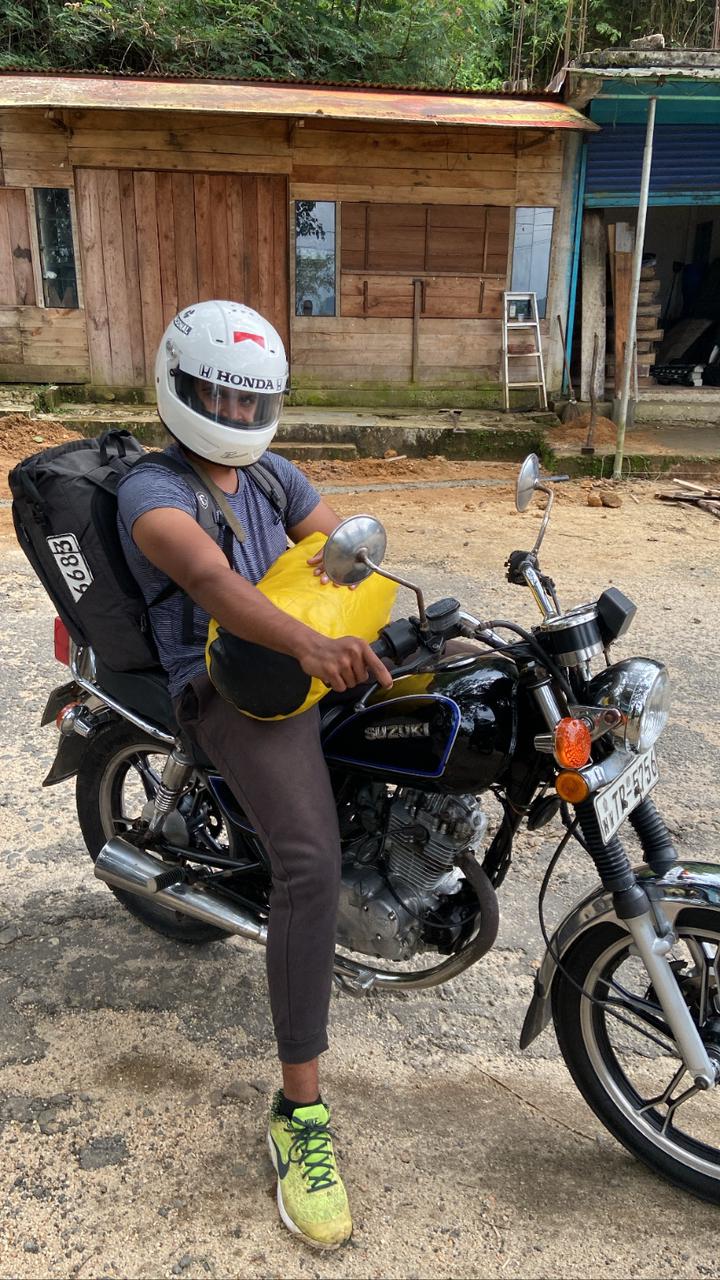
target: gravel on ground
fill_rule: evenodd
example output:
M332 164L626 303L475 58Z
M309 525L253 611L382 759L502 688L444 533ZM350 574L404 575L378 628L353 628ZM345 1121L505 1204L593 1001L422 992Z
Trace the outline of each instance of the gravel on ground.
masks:
M278 1223L262 1128L277 1074L261 950L238 940L194 949L162 940L128 916L93 874L76 825L72 782L44 791L40 784L53 758L57 731L38 727L47 693L65 677L52 655L52 608L14 541L4 509L0 548L2 687L5 718L0 795L4 832L0 894L0 1026L0 1277L98 1277L395 1277L718 1277L718 1210L669 1187L636 1162L603 1130L572 1084L549 1028L522 1056L516 1044L542 946L536 919L537 888L559 834L557 827L519 837L513 869L501 891L502 925L497 947L484 961L447 987L410 997L332 998L332 1047L322 1067L355 1219L354 1241L339 1254L312 1254ZM720 736L716 706L720 682L719 523L704 512L658 504L652 482L619 487L620 508L588 507L589 481L561 486L541 559L567 605L593 598L612 581L639 603L638 617L617 656L641 652L667 661L676 687L672 722L658 749L662 780L656 797L684 854L717 860L720 849ZM389 529L388 566L421 582L430 599L453 592L477 616L535 621L533 601L504 580L503 562L512 548L532 544L542 515L538 504L519 517L512 504L513 466L382 460L372 464L314 464L307 469L316 483L357 486L332 500L342 515L372 509ZM561 862L551 890L547 915L556 921L595 879L579 850ZM490 488L362 492L372 476L386 483L464 477L497 480Z

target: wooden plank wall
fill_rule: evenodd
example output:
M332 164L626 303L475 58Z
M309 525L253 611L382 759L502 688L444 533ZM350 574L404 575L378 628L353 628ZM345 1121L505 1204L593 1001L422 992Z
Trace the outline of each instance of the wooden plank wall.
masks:
M403 270L421 272L456 272L505 276L507 268L510 209L504 206L462 205L372 204L365 202L344 202L341 206L341 270L370 271Z
M72 186L76 171L89 230L82 254L83 265L91 260L104 226L114 230L112 262L85 285L94 376L148 379L155 336L177 301L223 292L239 295L277 318L288 313L288 239L277 192L256 176L256 194L245 200L246 187L230 185L228 175L267 175L270 183L289 181L289 199L336 200L370 205L398 203L434 206L477 206L558 205L560 196L563 141L559 134L524 130L382 126L315 118L302 121L167 112L55 111L26 109L0 111L0 186ZM290 324L294 374L298 383L319 379L329 385L371 377L396 381L409 380L413 329L409 318L382 316L372 302L377 293L368 283L368 312L333 318L293 317ZM486 279L480 314L475 317L475 283L463 284L457 267L453 284L425 282L425 312L418 331L420 380L497 379L499 355L498 301L506 280L499 270L492 287ZM59 335L67 333L69 361L44 370L45 379L61 380L63 368L73 369L84 311L47 313L31 307L28 331L40 323L62 347ZM129 336L110 333L107 290L119 297ZM242 242L259 245L258 254L243 260L242 277L234 247ZM357 283L348 278L341 306L357 311ZM194 252L187 212L192 197L195 211ZM106 172L91 185L78 171ZM136 235L124 214L134 204ZM407 306L407 281L397 283ZM442 314L460 305L461 318Z
M30 226L27 197L35 187L73 187L73 174L68 155L66 129L62 119L40 110L22 109L0 111L0 151L4 188L0 190L0 261L7 251L5 224L2 208L6 208L13 259L14 297L7 292L7 275L0 291L0 381L43 382L86 382L90 376L84 309L45 308L39 305L35 281L40 279L39 262L35 271L25 252L36 253L36 239Z
M389 272L381 273L343 272L341 278L340 315L350 317L365 317L407 318L413 316L414 279L420 279L422 284L421 303L421 317L448 318L472 318L499 319L502 314L502 292L505 287L505 278L424 274L419 272L401 275Z
M562 141L556 134L519 130L382 127L312 120L294 128L290 198L343 201L341 248L342 262L339 318L292 317L293 372L297 385L358 386L375 381L408 382L411 378L413 278L423 278L423 307L418 326L417 381L428 385L471 385L498 381L501 343L500 325L502 293L509 283L511 209L519 205L559 205L562 170ZM429 216L418 206L414 233L405 228L408 261L406 274L367 270L367 220L389 204L430 206ZM429 225L437 225L436 242L445 272L417 270L413 252ZM467 257L468 229L473 230L475 245L487 244L476 222L487 216L491 225L490 258ZM454 246L442 237L443 206L455 206L446 216L454 228ZM454 272L447 255L453 249L457 256ZM462 236L455 225L460 220L469 225ZM468 265L487 269L467 275ZM411 213L397 215L407 223ZM425 259L431 269L438 259Z
M67 156L72 166L231 173L291 174L290 126L284 119L198 114L188 112L83 110L63 112L63 119L67 134Z
M0 306L0 382L86 382L90 376L84 311L79 310L48 309L32 306Z
M288 316L287 209L286 181L282 176L77 169L76 190L88 324L88 338L93 382L103 385L134 386L152 385L155 354L162 333L177 311L197 301L214 297L239 297L272 319L287 342Z
M5 185L19 187L73 187L73 176L68 154L67 130L59 113L46 112L40 109L5 109L0 112L0 149L2 156Z
M359 388L379 383L399 384L411 382L412 321L407 319L326 317L306 317L294 328L293 351L293 369L299 386L338 388L350 383ZM496 320L434 319L422 319L419 326L417 382L427 386L455 386L472 387L478 384L497 381L501 349L500 323ZM542 321L543 346L547 341L547 323Z
M36 306L36 300L31 251L31 243L26 196L24 190L18 189L0 188L0 305Z
M562 162L562 141L554 132L477 128L369 126L359 122L332 122L311 120L293 130L291 198L469 205L553 205L558 202Z

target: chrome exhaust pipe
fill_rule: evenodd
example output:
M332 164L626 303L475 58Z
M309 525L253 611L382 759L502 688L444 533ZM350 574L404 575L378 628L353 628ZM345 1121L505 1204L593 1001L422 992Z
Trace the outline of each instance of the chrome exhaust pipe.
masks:
M107 884L131 893L149 898L161 905L263 945L267 943L267 927L241 908L210 892L181 882L172 883L178 873L173 866L148 853L138 849L120 837L113 837L103 847L95 863L95 876Z

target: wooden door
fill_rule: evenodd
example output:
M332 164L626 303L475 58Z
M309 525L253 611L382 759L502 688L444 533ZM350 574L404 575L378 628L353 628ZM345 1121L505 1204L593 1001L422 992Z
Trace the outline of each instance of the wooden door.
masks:
M235 300L255 308L275 325L287 345L289 326L288 205L286 178L271 175L186 173L79 168L75 171L78 229L82 261L92 383L113 386L153 386L155 353L163 331L178 310L198 301L216 298Z

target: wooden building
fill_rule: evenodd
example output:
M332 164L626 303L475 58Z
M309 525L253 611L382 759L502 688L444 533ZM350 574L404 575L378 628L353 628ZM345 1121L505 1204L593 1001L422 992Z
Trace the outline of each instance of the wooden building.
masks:
M0 382L76 383L122 390L152 388L154 354L161 332L178 308L211 296L244 300L271 318L289 345L293 388L368 399L392 393L411 402L431 388L464 388L470 404L499 383L502 290L535 288L547 316L567 312L567 266L575 190L571 175L581 133L595 126L555 96L490 96L258 83L4 73L0 75Z

